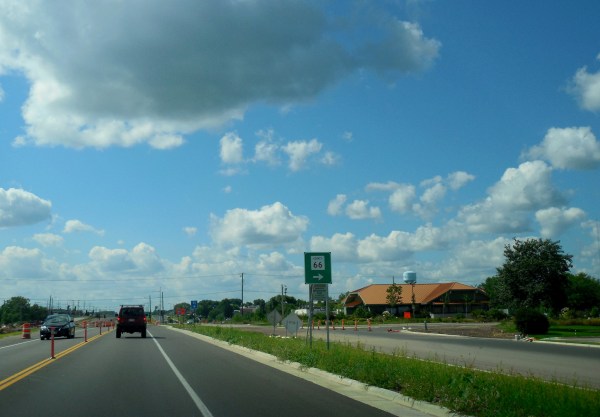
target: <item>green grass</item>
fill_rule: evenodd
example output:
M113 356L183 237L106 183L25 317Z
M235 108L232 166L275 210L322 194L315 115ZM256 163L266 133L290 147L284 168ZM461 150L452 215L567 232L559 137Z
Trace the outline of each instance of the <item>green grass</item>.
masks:
M551 325L547 334L543 335L534 335L534 337L542 339L543 338L549 338L553 337L568 338L591 337L600 337L600 326L572 325Z
M433 403L447 408L454 412L477 417L530 417L534 416L555 417L574 417L598 415L600 408L600 391L543 381L537 378L480 371L467 367L463 368L437 363L428 362L405 356L402 351L391 355L343 343L331 343L329 351L324 341L314 340L311 349L303 339L270 338L261 333L245 331L217 326L182 326L185 328L211 337L271 354L283 361L297 362L304 366L317 368L370 385L392 390L417 400Z
M21 331L16 331L14 332L4 333L0 333L0 339L3 338L13 336L20 335L21 333Z

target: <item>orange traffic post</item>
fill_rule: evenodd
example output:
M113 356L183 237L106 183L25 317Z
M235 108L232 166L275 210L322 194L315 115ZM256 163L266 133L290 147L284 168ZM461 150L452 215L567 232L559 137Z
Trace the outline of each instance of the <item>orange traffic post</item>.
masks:
M29 323L24 323L22 327L22 339L30 339L31 337L31 328Z
M83 321L84 335L84 342L87 342L88 341L87 336L87 322L85 321Z
M371 319L366 320L368 321L368 331L371 331Z
M342 321L342 330L345 330L345 322L343 318Z
M358 321L356 319L354 322L354 331L357 331L358 330L357 325Z
M335 326L335 322L333 319L331 322L332 326L332 330L336 331L334 330L336 330Z
M55 336L55 328L53 327L50 328L51 338L51 359L55 359L55 348L54 344Z

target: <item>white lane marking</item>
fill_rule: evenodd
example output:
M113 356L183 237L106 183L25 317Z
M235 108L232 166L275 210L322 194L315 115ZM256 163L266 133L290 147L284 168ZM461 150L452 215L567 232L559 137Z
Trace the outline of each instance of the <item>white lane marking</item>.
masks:
M157 341L149 331L148 334L152 337L158 348L161 353L170 367L189 395L201 413L205 417L213 417L212 413L209 410L183 376L178 370Z
M33 339L22 342L17 343L10 345L0 347L0 349L4 349L8 348L15 347L19 346L23 344L32 342L36 340L39 340L39 338L34 338L36 339Z

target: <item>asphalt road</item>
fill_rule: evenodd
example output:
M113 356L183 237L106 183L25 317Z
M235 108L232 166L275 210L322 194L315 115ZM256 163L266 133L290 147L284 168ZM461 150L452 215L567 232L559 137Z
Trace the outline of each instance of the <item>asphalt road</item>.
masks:
M582 346L570 344L516 341L509 339L499 339L443 335L428 333L402 330L402 326L396 326L389 332L390 326L374 326L370 332L365 326L354 332L353 328L330 330L329 335L331 341L335 340L364 346L388 353L396 352L405 355L462 366L470 366L478 369L499 371L505 373L539 377L551 381L555 381L600 389L600 348L596 346ZM313 332L313 338L326 339L326 331L322 328Z
M91 330L88 343L84 342L80 331L73 340L59 339L55 341L56 359L49 359L49 342L35 338L29 341L14 337L0 340L0 416L78 416L93 417L146 416L150 417L181 416L223 417L227 416L298 417L330 415L383 417L393 415L420 417L427 413L404 406L382 396L369 393L361 386L343 386L339 378L329 379L299 371L294 375L276 368L290 367L282 364L265 365L268 360L252 352L254 359L206 341L201 337L159 326L149 326L148 337L143 339L137 334L123 334L122 338L116 339L114 331L98 336Z

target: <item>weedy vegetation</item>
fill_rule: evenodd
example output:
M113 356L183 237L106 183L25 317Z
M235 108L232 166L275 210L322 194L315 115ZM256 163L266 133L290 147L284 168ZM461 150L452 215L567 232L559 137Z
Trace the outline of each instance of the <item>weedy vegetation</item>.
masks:
M530 417L534 416L555 417L574 417L598 415L600 408L600 391L577 385L576 381L569 385L556 381L550 382L529 376L481 371L468 366L462 367L441 363L424 361L413 357L407 357L404 352L385 354L363 346L332 342L328 350L325 342L316 339L310 347L304 339L284 338L275 338L259 333L218 326L182 326L188 329L229 343L268 353L285 362L295 362L304 367L314 367L344 377L356 380L365 384L395 391L419 401L424 401L445 407L453 412L476 417Z

